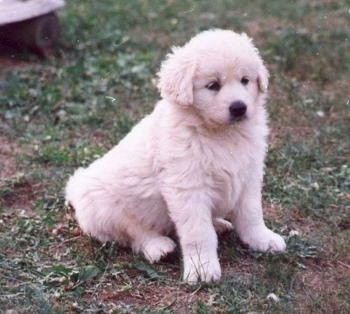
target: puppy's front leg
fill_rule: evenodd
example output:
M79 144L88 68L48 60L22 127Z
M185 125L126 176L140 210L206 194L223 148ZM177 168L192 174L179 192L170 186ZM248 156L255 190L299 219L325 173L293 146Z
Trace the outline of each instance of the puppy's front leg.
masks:
M171 194L176 196L171 197L167 199L170 215L175 224L182 250L184 267L183 272L183 280L192 283L196 283L199 279L206 282L219 280L221 276L221 271L217 253L217 236L213 224L210 205L211 203L206 196L198 192L196 193L182 192Z
M242 193L240 201L237 209L234 213L234 225L241 240L251 248L255 250L264 251L284 251L286 248L286 243L282 237L265 226L263 218L261 195L261 183L256 180L251 180L248 186L245 187Z

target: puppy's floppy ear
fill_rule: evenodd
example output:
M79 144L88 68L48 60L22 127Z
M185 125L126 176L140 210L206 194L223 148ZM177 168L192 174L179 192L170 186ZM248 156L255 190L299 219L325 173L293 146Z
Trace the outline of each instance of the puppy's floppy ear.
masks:
M260 92L265 93L267 92L269 76L269 72L261 60L261 63L258 70L258 85Z
M193 81L196 65L194 58L190 55L182 48L173 47L172 53L168 54L167 59L162 63L160 71L158 73L159 80L157 85L162 97L170 102L182 105L191 105L193 102Z
M258 85L260 92L264 93L267 92L269 76L269 73L262 60L259 52L257 48L254 46L253 41L246 33L242 33L241 36L244 40L246 40L255 52L259 60L258 61L259 64L258 69Z

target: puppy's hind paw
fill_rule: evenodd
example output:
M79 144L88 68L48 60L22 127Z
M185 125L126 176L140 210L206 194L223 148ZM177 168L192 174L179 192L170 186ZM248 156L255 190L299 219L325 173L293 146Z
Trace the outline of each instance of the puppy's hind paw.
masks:
M170 253L175 249L176 245L173 240L168 237L164 236L160 236L155 238L150 239L145 243L144 244L142 248L142 252L145 257L150 263L154 263L159 261L161 258Z
M233 228L232 224L228 221L222 218L214 218L213 221L213 223L215 230L218 234L223 234L221 233L232 231L233 229Z

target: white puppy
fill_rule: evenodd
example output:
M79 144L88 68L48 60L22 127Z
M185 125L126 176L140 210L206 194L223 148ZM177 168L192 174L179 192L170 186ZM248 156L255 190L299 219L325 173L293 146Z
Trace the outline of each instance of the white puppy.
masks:
M77 219L83 231L102 241L117 241L122 245L130 245L135 252L140 252L152 263L175 249L175 243L168 235L175 227L183 255L183 279L189 282L219 280L221 273L217 252L218 241L216 232L232 228L231 221L241 240L253 249L264 251L283 251L286 247L283 238L266 227L263 221L261 191L268 130L264 105L268 83L268 73L256 49L248 37L226 30L209 30L199 34L182 47L173 49L161 66L158 86L162 97L152 113L139 122L123 140L103 157L95 161L86 169L79 168L69 180L66 189L66 199L75 208Z

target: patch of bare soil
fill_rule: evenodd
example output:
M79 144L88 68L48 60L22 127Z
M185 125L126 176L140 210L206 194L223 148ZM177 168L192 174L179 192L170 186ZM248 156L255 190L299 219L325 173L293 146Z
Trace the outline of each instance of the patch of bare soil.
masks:
M0 136L0 187L1 191L0 198L0 205L5 208L21 212L23 211L29 213L31 209L35 196L40 188L40 184L34 184L27 179L25 175L18 170L16 156L20 152L26 151L25 149L20 147L13 141L7 138Z
M5 208L14 210L22 213L24 212L28 215L31 211L32 206L34 201L36 197L36 194L40 186L37 183L36 185L24 180L25 181L16 183L2 196L0 200L0 204Z
M323 263L319 265L314 264L308 266L306 270L300 272L298 276L299 284L303 286L304 290L309 291L309 293L318 294L318 295L329 294L335 291L342 286L340 285L346 277L349 278L350 274L350 269L348 265L340 261L332 264L330 263Z
M308 265L306 269L298 273L295 280L295 288L300 291L301 291L300 296L303 302L300 303L300 312L309 312L313 307L314 312L314 305L315 300L319 300L318 309L318 313L346 313L345 309L343 305L344 300L340 294L344 292L345 282L350 276L350 266L347 264L340 261L332 263L327 263L327 262L318 264L314 263Z
M16 175L17 171L15 154L16 156L16 151L18 151L18 148L15 142L13 142L6 138L0 136L0 182L5 179L12 176Z
M100 301L114 309L119 308L125 308L125 305L130 304L137 307L149 306L151 308L155 308L165 310L170 309L176 313L190 313L192 306L200 301L208 305L213 306L214 300L213 295L211 298L206 291L200 289L194 290L192 288L176 282L173 285L169 284L165 285L156 283L143 284L138 287L131 290L127 289L128 290L107 289L100 291L96 297Z
M14 55L4 53L1 49L1 46L0 49L0 79L2 79L3 75L8 71L16 69L25 69L29 68L33 65L32 64L28 62L15 57Z

